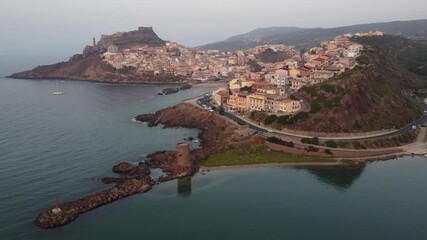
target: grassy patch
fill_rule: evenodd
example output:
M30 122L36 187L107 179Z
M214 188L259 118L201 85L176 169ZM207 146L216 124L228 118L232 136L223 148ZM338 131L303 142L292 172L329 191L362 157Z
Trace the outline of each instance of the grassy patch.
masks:
M249 150L233 150L218 154L209 157L207 161L203 163L203 166L208 167L230 166L247 165L259 164L278 163L301 163L314 162L318 163L327 162L334 162L334 160L322 158L307 157L299 155L291 154L287 154L279 152L271 151L266 150L264 146L257 146L256 148Z

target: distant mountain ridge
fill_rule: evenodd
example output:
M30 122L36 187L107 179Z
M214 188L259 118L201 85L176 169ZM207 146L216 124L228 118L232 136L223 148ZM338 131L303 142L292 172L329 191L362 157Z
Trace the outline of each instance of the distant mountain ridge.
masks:
M273 36L281 34L285 34L299 31L304 30L304 28L292 27L271 27L267 28L258 28L254 30L247 33L231 37L226 40L227 41L248 40L256 38L262 38L270 36Z
M386 32L387 34L396 35L401 35L407 37L427 36L427 19L421 20L403 21L383 22L366 24L362 24L331 28L308 28L286 27L260 28L247 33L231 37L223 41L212 43L198 47L199 49L204 50L217 49L221 51L229 51L244 50L263 44L283 44L294 45L300 48L306 48L319 45L320 41L328 40L338 35L349 33L373 31L377 30Z

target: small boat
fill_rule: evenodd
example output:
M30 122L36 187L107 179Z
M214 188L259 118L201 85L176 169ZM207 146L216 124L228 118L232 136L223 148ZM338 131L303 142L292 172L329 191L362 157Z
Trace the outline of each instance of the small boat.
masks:
M56 80L56 91L53 92L53 95L63 95L65 92L59 90L58 80L57 82Z

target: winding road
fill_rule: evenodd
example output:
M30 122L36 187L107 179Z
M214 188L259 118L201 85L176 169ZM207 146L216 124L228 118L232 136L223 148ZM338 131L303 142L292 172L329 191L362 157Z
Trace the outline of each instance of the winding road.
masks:
M351 136L329 137L322 137L311 135L302 135L296 134L289 132L272 129L259 125L250 120L231 112L224 112L223 115L229 119L234 121L241 125L247 125L253 130L268 136L273 136L281 138L284 140L294 140L304 138L308 138L317 137L321 140L348 141L368 140L377 139L387 138L407 133L413 130L413 126L417 127L427 122L426 105L418 102L413 98L410 91L402 91L403 96L421 109L423 113L422 117L416 121L400 129L396 130L392 130L387 132L375 133L367 133L364 135ZM209 102L207 96L200 96L192 101L188 100L193 104L198 105L198 101L202 104L207 106L214 107ZM218 110L214 112L218 112Z

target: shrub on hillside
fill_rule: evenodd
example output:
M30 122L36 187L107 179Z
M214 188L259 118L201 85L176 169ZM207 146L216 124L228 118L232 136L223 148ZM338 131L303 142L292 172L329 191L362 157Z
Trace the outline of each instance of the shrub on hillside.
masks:
M291 142L288 142L276 137L270 137L266 139L268 140L267 141L272 143L281 145L286 146L292 148L294 148L294 144L291 140Z
M329 140L325 142L326 146L332 148L337 148L338 145L337 142L336 142L332 140Z
M305 144L319 145L319 139L318 137L315 137L311 138L305 138L301 139L301 142Z
M274 123L278 118L279 117L275 115L272 115L268 116L268 117L264 119L264 124L267 125Z

